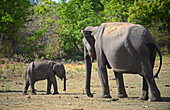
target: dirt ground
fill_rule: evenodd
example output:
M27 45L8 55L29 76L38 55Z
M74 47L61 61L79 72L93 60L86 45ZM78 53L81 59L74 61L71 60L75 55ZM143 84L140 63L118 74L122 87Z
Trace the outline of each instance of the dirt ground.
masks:
M30 95L30 88L29 90L28 95L21 95L25 84L23 77L13 77L8 80L0 80L0 110L16 109L18 110L22 109L27 110L37 109L52 110L64 110L62 109L71 110L127 110L170 110L170 58L166 57L163 57L163 66L159 75L159 79L156 79L157 86L160 90L162 98L162 101L158 102L153 102L137 100L140 95L142 86L142 79L139 75L129 74L124 74L124 80L126 89L128 96L128 98L119 99L116 97L117 93L116 83L114 75L112 70L108 70L109 78L110 90L112 98L110 99L106 99L100 98L101 93L102 95L102 90L99 78L98 76L96 63L93 64L92 72L91 87L91 91L95 97L91 98L87 97L85 93L85 68L84 64L64 64L67 72L67 90L63 92L63 81L57 78L58 90L60 94L56 95L46 95L46 89L47 87L46 80L37 82L35 85L37 91L37 95ZM154 74L157 70L159 65L159 61L157 58L156 63L154 70ZM53 92L53 87L51 91Z

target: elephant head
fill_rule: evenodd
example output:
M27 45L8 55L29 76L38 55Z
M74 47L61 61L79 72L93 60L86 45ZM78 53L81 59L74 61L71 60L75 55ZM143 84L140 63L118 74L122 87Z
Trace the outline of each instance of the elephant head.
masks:
M56 76L60 78L61 80L64 79L64 87L63 91L67 90L66 89L66 72L63 64L62 64L55 62L50 62L51 67L52 65L52 70L54 71Z
M96 34L98 30L98 26L96 27L89 26L84 29L86 30L81 30L82 33L84 37L83 39L84 47L85 47L87 52L85 53L88 54L92 59L96 59L95 44L95 39L96 41L95 34Z
M98 27L93 27L89 26L84 29L86 30L81 30L82 33L84 37L83 39L84 47L84 55L86 70L86 93L88 96L89 97L93 97L93 96L90 91L90 87L91 73L91 69L93 60L96 59L95 44L95 36L94 36L97 31Z
M83 41L84 45L87 50L87 53L85 54L89 54L90 57L94 59L96 58L95 47L94 49L95 40L93 36L90 34L93 32L89 31L86 31L82 30L82 32L84 36Z

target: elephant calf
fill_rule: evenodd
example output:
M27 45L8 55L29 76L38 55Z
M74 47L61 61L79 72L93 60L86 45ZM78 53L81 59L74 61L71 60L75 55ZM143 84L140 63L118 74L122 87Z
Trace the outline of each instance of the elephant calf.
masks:
M59 94L57 88L57 82L55 76L55 75L59 77L60 79L64 79L64 87L63 91L67 90L66 89L66 74L65 69L63 65L63 64L58 63L53 61L43 60L38 60L40 61L35 61L30 63L30 64L27 68L25 72L25 79L26 83L25 86L23 93L24 95L27 94L27 91L29 87L30 84L31 86L31 94L33 95L37 94L35 92L34 85L36 81L47 79L47 94L51 94L50 90L51 88L51 84L53 84L54 92L53 94Z

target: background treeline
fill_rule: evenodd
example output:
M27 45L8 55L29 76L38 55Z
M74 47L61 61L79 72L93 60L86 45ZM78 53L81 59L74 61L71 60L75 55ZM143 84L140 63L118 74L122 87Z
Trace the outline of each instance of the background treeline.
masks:
M87 26L97 26L104 22L127 22L140 24L147 28L152 33L156 40L163 54L170 54L170 0L68 0L62 0L58 3L51 0L0 0L0 57L6 57L10 58L19 55L33 60L36 58L49 59L53 59L65 57L74 59L79 60L83 58L83 46L82 39L83 37L80 31Z

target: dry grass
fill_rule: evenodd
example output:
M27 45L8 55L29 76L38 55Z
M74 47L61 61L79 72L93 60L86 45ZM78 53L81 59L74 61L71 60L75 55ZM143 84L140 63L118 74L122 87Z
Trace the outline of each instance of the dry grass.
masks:
M94 98L88 98L85 93L85 71L84 64L79 65L77 64L64 64L67 71L67 91L63 91L63 81L57 79L58 86L60 95L46 95L46 81L40 81L36 83L35 87L37 90L37 95L22 95L22 91L24 87L24 79L21 77L12 77L10 80L0 81L0 109L4 110L5 109L50 109L59 110L66 109L71 110L69 109L76 110L98 110L102 109L107 110L112 110L116 109L123 110L147 110L145 109L154 110L169 110L170 108L170 70L170 58L164 56L163 61L163 67L159 75L159 79L156 79L156 82L161 92L162 97L162 101L158 102L141 101L137 99L140 96L142 83L142 79L139 75L127 74L124 75L124 79L127 93L130 98L118 99L116 97L117 93L116 82L114 79L114 75L112 70L108 70L109 78L110 89L112 97L117 100L108 99L104 99L100 98L101 92L102 94L101 86L98 75L96 69L97 71L96 63L93 64L91 90L94 95ZM159 60L157 58L154 71L156 72L159 64Z

